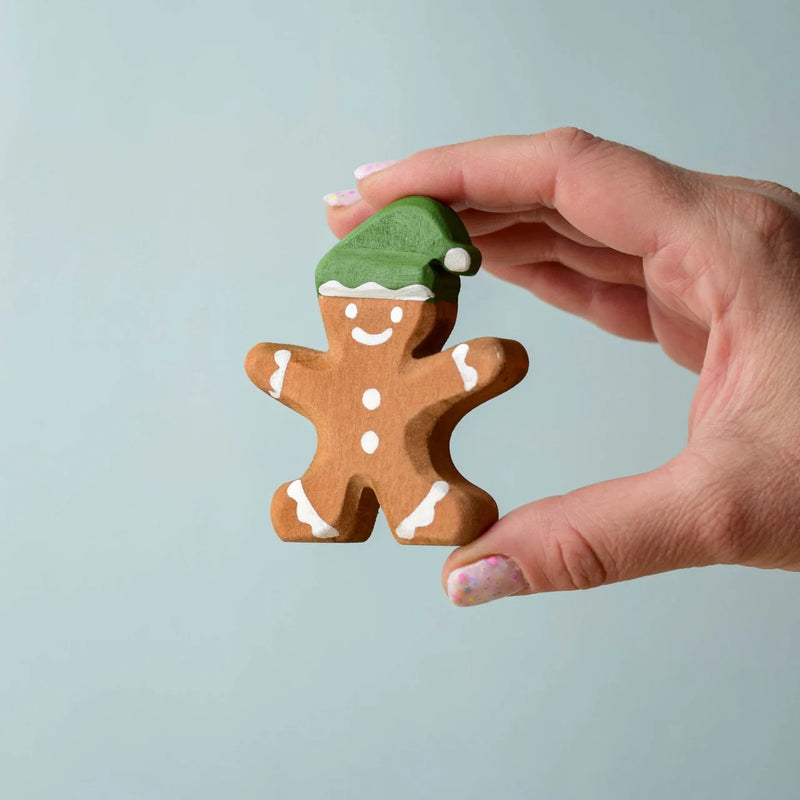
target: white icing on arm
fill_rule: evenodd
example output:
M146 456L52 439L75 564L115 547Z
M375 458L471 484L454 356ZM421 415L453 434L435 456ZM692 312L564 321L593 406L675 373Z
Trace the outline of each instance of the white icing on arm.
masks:
M432 484L431 488L426 496L413 512L400 523L396 530L396 535L403 539L413 539L417 528L429 525L433 522L435 515L435 506L449 491L449 484L444 481L437 481Z
M271 388L268 392L270 396L276 399L280 398L286 370L291 356L290 350L280 349L274 353L274 359L278 369L271 375L269 383Z
M287 486L287 495L297 503L297 517L300 522L307 524L311 527L312 535L318 538L333 538L339 535L338 531L323 520L318 514L309 501L302 486L300 479L297 479Z
M469 349L468 344L463 343L456 346L452 352L452 357L461 376L465 390L469 391L477 385L478 374L476 369L466 364L466 359Z

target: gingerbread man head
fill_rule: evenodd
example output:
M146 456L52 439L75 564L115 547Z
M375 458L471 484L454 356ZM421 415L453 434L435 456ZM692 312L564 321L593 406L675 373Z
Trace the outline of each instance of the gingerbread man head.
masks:
M359 358L371 356L393 360L439 350L452 330L456 317L460 275L475 275L480 265L480 252L472 246L462 222L452 209L430 198L417 196L404 198L376 213L328 252L316 269L316 282L321 311L332 351L355 351Z

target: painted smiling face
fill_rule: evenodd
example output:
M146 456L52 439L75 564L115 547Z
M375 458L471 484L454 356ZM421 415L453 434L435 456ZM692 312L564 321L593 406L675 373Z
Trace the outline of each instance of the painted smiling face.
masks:
M382 331L377 333L371 333L366 331L357 324L351 331L352 338L357 342L366 346L377 346L385 343L390 339L394 331L394 327L388 327ZM396 305L392 307L390 314L390 319L393 325L398 325L403 319L404 314L402 306ZM358 315L358 305L354 302L350 302L345 309L345 315L348 319L355 320Z
M454 303L432 303L409 300L365 298L319 297L319 305L332 351L343 350L354 352L360 358L378 357L383 358L399 357L436 351L443 345L452 330L458 306Z

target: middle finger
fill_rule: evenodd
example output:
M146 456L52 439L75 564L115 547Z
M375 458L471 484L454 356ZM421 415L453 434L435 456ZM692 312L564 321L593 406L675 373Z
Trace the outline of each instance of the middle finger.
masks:
M557 262L578 272L585 276L611 283L632 285L645 287L642 258L601 247L593 247L580 244L555 232L543 223L517 224L507 229L474 237L473 242L480 251L487 266L509 266L528 263Z

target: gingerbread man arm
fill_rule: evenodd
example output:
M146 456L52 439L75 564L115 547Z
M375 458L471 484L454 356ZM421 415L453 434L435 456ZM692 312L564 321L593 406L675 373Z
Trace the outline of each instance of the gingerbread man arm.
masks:
M252 382L259 388L275 399L307 417L312 415L316 406L315 400L320 397L320 390L323 384L325 368L325 353L311 349L292 345L262 343L252 347L245 360L245 369Z
M431 406L445 403L452 406L465 402L470 408L506 391L521 381L527 372L529 364L527 353L518 341L490 337L482 337L453 347L420 360L412 380L415 385L425 388L425 406Z

